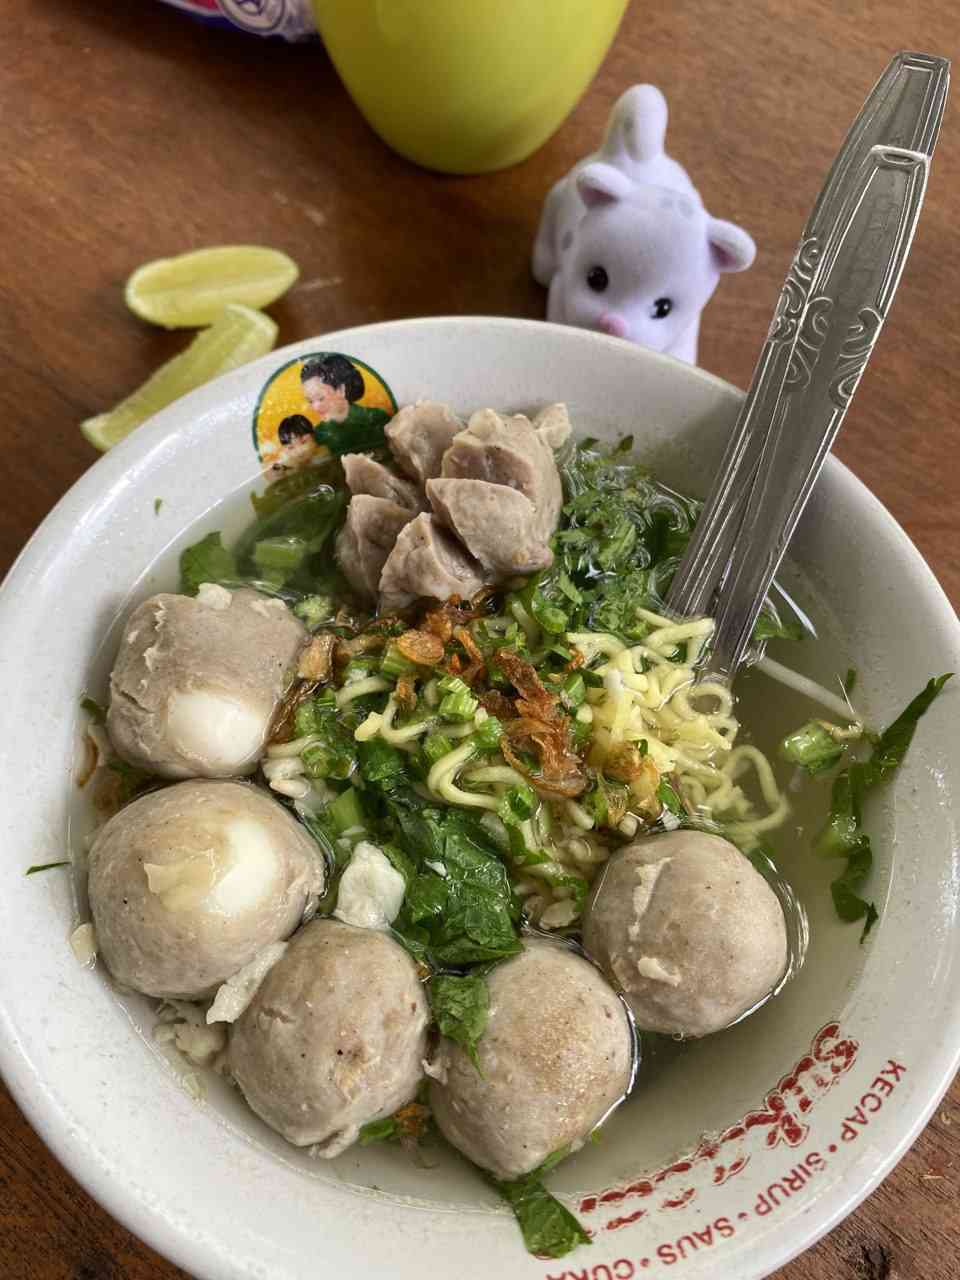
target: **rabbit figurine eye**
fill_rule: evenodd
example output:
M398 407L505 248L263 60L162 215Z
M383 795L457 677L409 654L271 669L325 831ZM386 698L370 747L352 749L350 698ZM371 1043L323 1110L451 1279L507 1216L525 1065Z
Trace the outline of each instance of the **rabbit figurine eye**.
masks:
M602 266L596 265L591 268L587 273L586 278L586 282L589 288L594 291L599 293L603 292L607 289L609 282L608 272Z
M671 299L666 297L660 297L655 300L650 314L652 319L662 319L667 317L673 309L673 303Z

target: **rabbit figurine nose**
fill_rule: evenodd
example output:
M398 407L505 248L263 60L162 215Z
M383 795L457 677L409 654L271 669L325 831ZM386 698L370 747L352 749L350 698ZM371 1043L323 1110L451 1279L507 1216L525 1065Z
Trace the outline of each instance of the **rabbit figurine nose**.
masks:
M600 331L612 336L622 338L626 337L628 331L627 324L623 317L616 314L607 312L600 317L598 324Z

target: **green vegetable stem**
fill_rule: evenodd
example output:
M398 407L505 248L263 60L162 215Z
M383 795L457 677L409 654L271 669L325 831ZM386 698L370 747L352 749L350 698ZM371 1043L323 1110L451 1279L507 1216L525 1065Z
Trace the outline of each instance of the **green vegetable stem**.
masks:
M913 738L919 719L929 708L953 673L948 673L931 680L889 727L879 737L868 760L851 764L836 776L833 785L829 818L814 845L815 852L822 857L846 857L848 866L830 885L834 905L839 918L849 923L864 918L861 942L865 940L879 917L875 905L861 897L860 892L872 869L873 859L870 837L862 827L862 806L865 793L887 779L901 763Z

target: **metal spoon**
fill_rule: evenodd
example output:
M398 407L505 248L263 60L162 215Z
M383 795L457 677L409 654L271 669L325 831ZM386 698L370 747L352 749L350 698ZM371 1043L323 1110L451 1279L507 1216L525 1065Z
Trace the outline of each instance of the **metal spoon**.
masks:
M732 677L744 654L756 617L845 414L891 304L912 241L924 195L930 160L939 132L949 81L949 61L932 55L902 52L891 61L854 123L816 201L787 277L749 390L715 482L667 598L668 609L677 616L712 614L717 624L704 672Z

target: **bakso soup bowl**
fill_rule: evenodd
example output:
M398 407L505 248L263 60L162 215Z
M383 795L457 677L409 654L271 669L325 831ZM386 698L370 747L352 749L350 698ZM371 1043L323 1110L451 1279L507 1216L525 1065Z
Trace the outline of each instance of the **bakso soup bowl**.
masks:
M957 899L960 688L948 686L921 722L902 768L867 797L864 816L876 859L867 891L880 919L862 946L860 926L836 918L829 887L840 867L810 850L829 803L830 779L814 781L771 847L809 916L809 947L802 971L756 1013L725 1032L682 1046L666 1040L641 1064L636 1092L585 1147L550 1174L549 1186L591 1233L591 1243L558 1260L528 1255L514 1220L486 1181L449 1150L419 1162L394 1143L352 1147L332 1161L314 1159L267 1128L222 1077L191 1066L154 1038L157 1002L115 990L101 967L81 967L68 940L85 907L66 868L25 876L25 869L78 853L91 826L90 801L77 782L84 760L82 695L103 698L122 620L147 595L176 588L178 551L212 529L235 533L251 516L249 493L262 491L264 464L277 456L279 420L297 409L299 361L309 353L343 352L364 372L365 404L386 410L428 396L465 413L484 406L524 411L565 400L577 434L612 441L630 433L635 451L666 484L698 496L706 493L741 403L741 392L694 367L594 333L516 320L453 318L389 323L330 334L273 353L208 385L168 408L91 467L42 524L14 566L0 595L0 699L5 715L0 782L5 839L0 980L0 1064L18 1103L58 1158L120 1221L190 1273L206 1280L314 1280L316 1276L456 1277L460 1280L630 1280L648 1275L766 1277L829 1230L878 1184L915 1139L953 1076L960 1051ZM851 667L859 673L854 702L871 727L887 725L931 677L960 668L960 626L934 576L889 513L842 464L828 459L779 579L816 627L817 638L770 643L772 658L834 690ZM792 690L753 670L738 681L739 713L747 739L765 750L817 710ZM784 786L790 767L774 760Z

